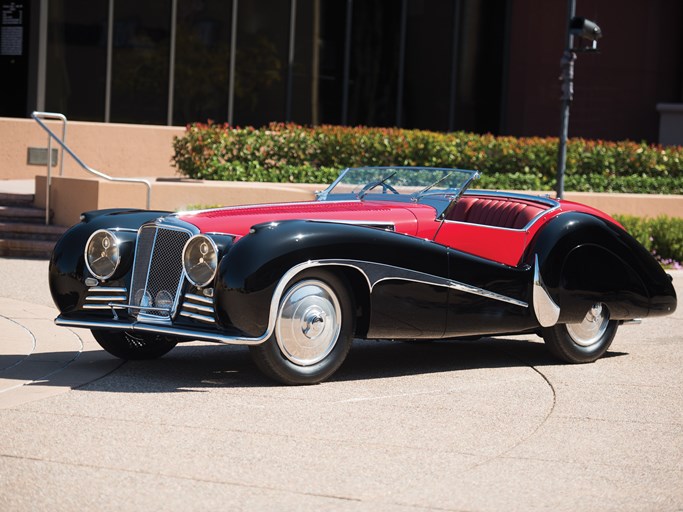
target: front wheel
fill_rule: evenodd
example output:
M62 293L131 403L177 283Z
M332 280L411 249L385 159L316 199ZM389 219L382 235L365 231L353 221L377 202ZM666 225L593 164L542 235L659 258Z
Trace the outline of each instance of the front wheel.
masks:
M129 360L139 360L154 359L162 356L168 352L176 346L178 340L174 338L156 334L140 334L127 331L113 330L105 330L93 329L91 331L95 339L104 350L118 358Z
M329 377L340 367L347 355L352 342L355 321L352 302L346 282L331 272L316 270L301 273L289 284L280 301L273 333L269 339L262 344L249 347L252 358L261 371L269 377L284 384L293 385L318 383Z
M587 363L595 361L607 351L613 340L619 323L610 319L609 311L605 305L601 303L594 304L580 323L560 324L542 330L542 336L548 349L553 355L566 362L573 363Z

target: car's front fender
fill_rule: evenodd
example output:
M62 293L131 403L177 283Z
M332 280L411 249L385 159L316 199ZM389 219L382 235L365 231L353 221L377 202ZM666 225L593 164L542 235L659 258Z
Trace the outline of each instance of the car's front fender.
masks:
M83 217L83 221L69 228L56 243L49 263L49 286L54 301L61 313L68 313L77 309L83 298L88 287L85 283L85 278L90 275L85 265L84 254L85 246L91 234L100 229L119 230L119 237L129 246L127 252L131 255L122 265L118 272L120 276L124 276L126 268L132 266L132 256L137 230L143 223L168 214L168 212L124 209L111 209L109 210L87 212Z
M307 269L306 262L324 262L339 269L350 269L355 265L345 265L343 261L375 264L448 278L448 264L446 248L428 241L376 228L327 222L294 220L255 226L248 235L239 240L222 259L219 265L215 294L216 309L220 325L231 325L252 336L259 336L268 328L272 301L276 286L292 268ZM446 308L446 293L443 297L443 307ZM371 285L367 284L364 291L368 293ZM442 310L441 317L446 318Z

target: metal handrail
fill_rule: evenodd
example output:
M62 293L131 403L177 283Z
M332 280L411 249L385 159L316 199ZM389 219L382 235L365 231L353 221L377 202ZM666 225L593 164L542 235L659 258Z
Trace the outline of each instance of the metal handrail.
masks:
M56 113L33 111L32 117L48 134L48 154L46 196L46 224L49 224L51 173L51 142L53 138L62 148L62 160L60 166L60 176L62 175L63 169L63 152L65 151L87 172L106 180L116 182L121 182L140 183L145 185L147 189L146 200L146 207L149 211L151 203L151 185L149 181L141 178L118 178L112 177L87 165L69 148L65 142L67 118L62 114ZM47 119L59 120L63 121L62 139L49 128L43 120Z
M48 136L47 154L46 163L47 167L46 190L45 224L49 226L50 216L50 202L52 155L52 137ZM62 141L66 141L66 133L67 119L63 114L53 113L34 112L34 115L40 115L41 117L53 119L62 121ZM63 176L63 159L64 151L60 151L60 176Z

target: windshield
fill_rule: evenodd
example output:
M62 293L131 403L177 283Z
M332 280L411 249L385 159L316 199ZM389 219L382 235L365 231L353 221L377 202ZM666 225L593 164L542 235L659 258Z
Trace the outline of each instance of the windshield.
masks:
M319 194L319 200L358 199L370 198L391 200L408 198L415 201L426 195L446 194L456 196L461 195L473 179L479 178L476 171L453 169L406 167L366 167L364 168L350 168L342 171L338 179L324 191Z

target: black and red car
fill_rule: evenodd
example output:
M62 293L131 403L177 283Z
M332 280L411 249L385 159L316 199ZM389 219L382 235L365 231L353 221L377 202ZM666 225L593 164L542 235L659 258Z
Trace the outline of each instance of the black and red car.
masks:
M607 351L620 323L673 313L677 304L671 280L652 256L613 219L592 207L545 197L467 189L478 173L455 169L376 167L346 170L312 202L230 207L183 213L119 209L88 212L56 245L50 265L50 289L60 312L56 324L91 329L96 340L111 354L126 359L159 358L181 341L198 340L248 345L258 367L271 378L287 384L317 383L333 374L343 362L354 339L437 339L520 333L538 333L555 356L571 363L593 362Z

